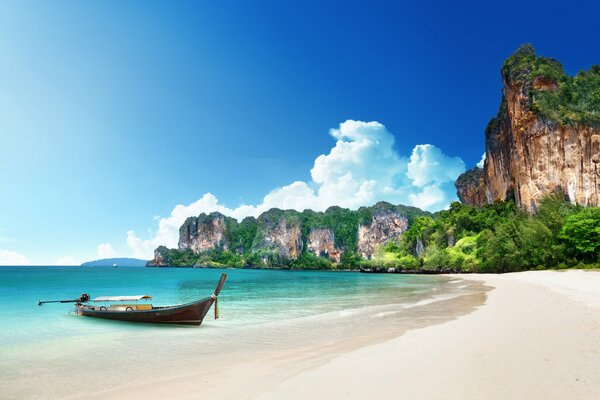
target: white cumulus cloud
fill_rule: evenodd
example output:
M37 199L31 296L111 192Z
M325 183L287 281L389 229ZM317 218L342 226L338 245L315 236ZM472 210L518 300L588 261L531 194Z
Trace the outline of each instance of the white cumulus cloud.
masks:
M484 152L482 156L480 161L476 164L477 167L482 168L484 167L484 163L486 158L486 153Z
M81 260L71 256L66 256L60 257L53 262L53 265L62 266L77 266L82 264Z
M329 132L336 142L329 153L317 156L310 172L312 180L308 182L299 181L274 189L266 195L261 203L254 205L240 205L234 208L230 208L220 203L217 197L207 192L197 201L188 205L177 205L168 217L158 219L158 227L153 237L146 239L140 237L133 231L127 232L127 243L134 257L146 259L152 258L153 250L160 245L177 248L179 228L188 217L217 211L240 220L247 216L257 216L271 208L323 211L333 205L354 209L370 205L382 200L397 204L413 205L426 210L434 211L447 207L456 197L454 181L465 169L464 162L459 158L445 155L439 148L430 144L418 144L408 157L398 154L394 147L395 138L380 122L367 122L348 120Z
M98 258L102 259L109 258L113 258L118 257L118 255L116 251L115 251L110 243L100 243L97 248L97 252Z
M442 153L441 149L429 144L417 145L413 150L407 169L407 176L412 180L412 184L417 187L425 187L430 185L434 185L438 186L446 182L454 181L465 169L465 163L458 157L449 157Z
M24 255L14 251L2 249L0 249L0 265L11 266L27 265L30 264L28 258Z

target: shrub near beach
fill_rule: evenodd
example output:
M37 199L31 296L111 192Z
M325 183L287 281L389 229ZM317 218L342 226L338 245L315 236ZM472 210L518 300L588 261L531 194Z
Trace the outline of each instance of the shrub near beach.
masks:
M419 269L424 271L503 272L551 268L586 267L598 266L600 250L600 207L583 208L566 203L559 195L549 195L541 203L536 213L529 215L516 208L513 202L497 202L478 208L455 202L449 208L431 217L418 217L406 233L399 240L387 243L370 261L363 261L361 265L374 267L383 266L411 270Z

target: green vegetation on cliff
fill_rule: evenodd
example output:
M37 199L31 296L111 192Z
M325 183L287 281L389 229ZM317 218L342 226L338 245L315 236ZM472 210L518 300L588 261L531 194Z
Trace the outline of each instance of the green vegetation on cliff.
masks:
M529 215L515 207L513 202L498 202L478 208L456 202L447 210L441 212L435 217L420 217L398 241L387 243L373 260L362 262L374 268L394 268L408 270L482 272L509 272L533 269L562 268L594 265L600 261L600 208L582 208L566 202L558 195L549 195L544 199L535 215Z
M272 209L262 214L257 218L247 218L239 223L234 218L224 217L227 250L218 248L198 254L189 249L181 250L159 247L159 252L162 258L161 265L189 267L190 266L215 267L270 267L304 269L313 269L358 268L362 259L357 253L357 233L359 225L369 225L374 215L379 214L394 213L404 216L410 224L418 217L432 214L413 207L392 205L385 202L380 202L371 207L362 207L356 211L338 207L331 207L324 212ZM308 237L311 231L319 228L327 229L332 232L336 248L342 252L340 262L335 264L330 258L316 256L308 250ZM300 227L300 255L296 258L286 257L280 244L266 238L275 232L281 221L285 221L287 233L292 226ZM215 218L215 214L207 215L203 214L198 219L198 223L206 223Z
M239 223L232 219L226 219L229 250L215 249L198 254L191 250L159 249L165 265L176 266L229 267L272 267L302 269L351 269L355 268L390 269L419 272L507 272L533 269L593 266L600 262L600 208L584 208L572 205L558 195L549 195L541 203L535 215L530 215L517 208L512 201L496 202L479 208L455 202L447 209L432 215L413 207L395 206L383 203L353 211L334 206L323 213L308 211L301 212L273 209L256 219L248 218ZM409 221L409 229L398 239L389 241L377 249L371 260L365 260L356 252L357 226L371 223L373 215L390 212L403 214ZM266 229L277 225L284 219L291 226L299 226L301 231L302 250L296 259L283 258L274 244L264 244ZM307 240L310 230L315 228L331 229L335 234L335 244L342 252L340 262L335 264L331 259L317 256L307 251Z
M592 126L600 126L600 66L592 66L589 71L581 71L573 77L566 74L562 65L554 59L543 57L537 57L533 46L529 44L522 46L506 60L502 68L503 75L507 81L523 84L529 89L530 99L530 109L550 120L563 125L571 125L580 124Z
M240 224L233 218L225 218L227 240L229 241L231 249L237 252L242 253L246 252L251 249L257 230L257 222L255 218L247 217Z

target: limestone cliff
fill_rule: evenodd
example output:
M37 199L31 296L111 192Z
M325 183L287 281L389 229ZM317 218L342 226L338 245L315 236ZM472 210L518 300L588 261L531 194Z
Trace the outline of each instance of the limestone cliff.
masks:
M485 196L481 195L481 180L471 180L469 185L461 185L466 181L462 175L456 183L462 200L471 204L480 204L514 197L516 203L525 210L534 211L544 195L554 191L563 193L572 203L587 206L600 206L600 67L594 67L589 71L582 71L574 77L567 76L559 62L554 60L536 56L533 46L525 45L507 59L502 68L503 95L497 116L491 120L486 129L486 157L483 174Z
M197 217L189 217L180 228L179 241L179 250L184 250L189 249L196 253L202 253L216 248L228 250L228 242L226 236L226 227L225 216L217 212L214 212L208 215L204 213Z
M458 177L455 183L459 200L465 204L474 205L481 205L487 202L485 187L485 180L483 170L476 166L475 168L467 171Z
M347 259L354 259L360 255L369 259L377 247L401 235L407 228L410 221L419 216L431 214L416 208L380 202L373 206L352 210L332 206L324 212L271 209L256 218L249 217L240 222L219 213L203 214L197 217L189 217L181 227L178 249L171 249L161 246L155 250L155 256L148 266L199 266L274 267L308 268L313 267L330 267L334 264L344 264L344 254L349 253Z
M154 266L158 267L167 266L171 264L168 256L169 250L166 246L160 246L154 250L154 258L145 265L150 266Z
M384 213L378 213L374 215L370 224L366 225L359 225L358 230L357 251L362 257L370 259L377 247L392 239L398 238L402 233L408 229L408 221L406 217L394 212L388 212Z
M341 251L336 247L334 234L332 230L328 228L315 228L310 230L308 237L308 243L307 250L315 255L315 256L328 258L337 263L340 263Z
M259 255L264 263L268 265L272 265L282 260L294 260L299 257L303 249L302 235L300 221L282 210L277 209L273 209L262 214L258 219L258 225L257 234L252 246L252 252Z

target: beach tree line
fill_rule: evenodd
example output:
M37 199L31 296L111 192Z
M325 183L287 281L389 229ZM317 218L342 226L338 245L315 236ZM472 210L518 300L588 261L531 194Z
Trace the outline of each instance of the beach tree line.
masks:
M408 271L432 272L436 271L479 272L509 272L536 269L582 267L598 267L600 262L600 207L585 208L571 204L558 194L551 194L544 198L534 214L528 214L516 207L513 201L500 201L480 207L473 207L455 201L448 209L431 216L418 217L408 230L399 240L388 242L377 251L372 260L359 262L362 267L397 269Z

